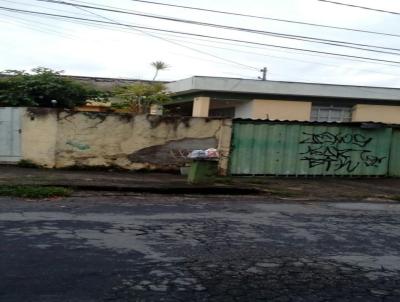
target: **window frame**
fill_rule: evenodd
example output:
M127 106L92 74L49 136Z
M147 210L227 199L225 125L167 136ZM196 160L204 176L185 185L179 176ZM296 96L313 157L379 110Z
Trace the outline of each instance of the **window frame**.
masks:
M352 120L353 107L328 105L329 106L319 105L313 105L311 109L310 121L323 122L351 122ZM335 116L334 115L335 113L339 113Z

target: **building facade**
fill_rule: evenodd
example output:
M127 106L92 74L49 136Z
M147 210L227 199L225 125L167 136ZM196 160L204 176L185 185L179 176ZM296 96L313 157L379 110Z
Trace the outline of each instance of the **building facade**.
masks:
M173 114L201 117L218 116L234 118L243 118L273 120L336 122L379 122L393 124L400 124L400 89L390 88L355 86L286 82L266 81L230 78L204 77L195 76L191 78L178 81L167 84L168 88L175 98L174 102L166 106L167 110Z

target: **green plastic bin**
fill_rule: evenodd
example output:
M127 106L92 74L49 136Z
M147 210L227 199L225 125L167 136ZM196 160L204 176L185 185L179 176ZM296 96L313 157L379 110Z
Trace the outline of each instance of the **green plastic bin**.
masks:
M192 184L205 183L210 183L214 182L217 175L218 169L218 162L219 161L215 160L195 159L197 160L193 160L193 162L189 171L188 178L188 182Z

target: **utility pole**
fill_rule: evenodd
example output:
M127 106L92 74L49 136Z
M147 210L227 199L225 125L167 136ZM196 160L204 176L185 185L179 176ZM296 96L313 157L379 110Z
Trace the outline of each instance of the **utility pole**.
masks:
M259 71L262 72L262 77L258 77L260 80L265 81L267 80L267 71L268 71L267 67L265 67Z

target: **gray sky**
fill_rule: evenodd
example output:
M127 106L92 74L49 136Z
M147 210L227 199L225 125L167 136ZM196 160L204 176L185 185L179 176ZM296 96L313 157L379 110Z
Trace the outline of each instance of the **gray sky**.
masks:
M48 67L57 70L65 70L66 74L78 75L151 79L154 72L150 65L151 61L162 60L171 67L160 73L159 80L175 80L197 75L250 78L258 78L258 70L266 65L269 69L268 78L272 80L314 82L395 87L400 87L400 64L376 64L329 56L304 53L259 46L247 47L229 43L151 32L141 32L121 27L105 27L13 13L0 10L0 69L29 69L39 66ZM154 0L162 2L278 18L398 34L400 33L400 16L335 5L313 0ZM171 8L135 2L130 0L83 0L97 6L105 5L153 14L254 29L338 40L396 48L400 48L400 38L305 26L256 19ZM400 55L381 54L247 33L196 26L129 15L92 11L107 18L120 22L250 41L376 58L400 62ZM0 6L70 15L93 19L106 20L87 12L71 7L32 0L0 0ZM339 0L343 2L400 12L400 0ZM84 1L64 0L69 2L80 3ZM219 57L232 62L224 61L213 56ZM192 48L184 48L176 43Z

